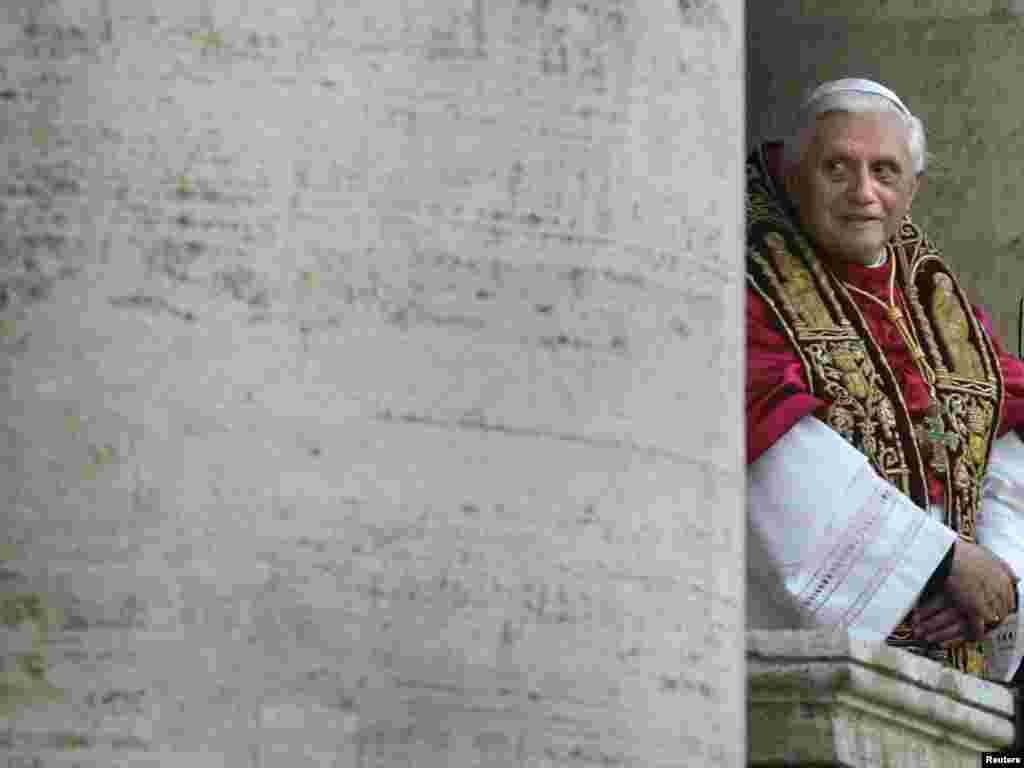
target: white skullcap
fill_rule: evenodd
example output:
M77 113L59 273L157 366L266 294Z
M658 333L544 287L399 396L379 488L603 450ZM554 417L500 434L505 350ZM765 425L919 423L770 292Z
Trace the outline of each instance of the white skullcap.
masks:
M822 98L836 93L855 92L879 95L893 103L904 116L911 117L911 112L895 93L886 87L874 81L860 78L845 78L823 83L815 88L804 100L801 105L801 111L805 110L811 105Z

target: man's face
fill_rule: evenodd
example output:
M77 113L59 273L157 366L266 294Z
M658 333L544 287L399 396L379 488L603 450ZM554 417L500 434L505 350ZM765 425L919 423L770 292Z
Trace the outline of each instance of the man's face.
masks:
M888 239L897 232L902 219L909 209L919 181L913 171L909 145L909 129L898 114L885 112L869 113L830 112L818 117L816 133L798 165L786 171L786 189L797 205L802 226L827 256L841 260L869 264L879 257Z

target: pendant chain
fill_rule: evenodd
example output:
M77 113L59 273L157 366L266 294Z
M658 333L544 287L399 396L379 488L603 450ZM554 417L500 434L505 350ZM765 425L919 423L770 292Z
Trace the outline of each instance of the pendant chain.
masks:
M901 307L897 306L895 289L896 259L893 257L890 273L888 302L884 302L872 294L844 281L839 280L846 288L867 298L882 307L888 317L894 324L908 348L912 357L924 376L933 399L936 400L934 388L936 377L934 370L929 363L926 354L916 336L916 332L906 323L907 317Z
M935 387L936 375L920 343L912 326L908 324L908 317L896 303L895 280L897 265L893 254L889 285L889 295L887 303L870 293L841 280L840 281L847 289L863 296L882 307L888 317L892 321L906 345L928 388L930 402L925 422L926 429L925 436L930 441L955 448L959 438L955 434L946 432L942 417L942 413ZM945 470L941 462L933 466L941 473Z

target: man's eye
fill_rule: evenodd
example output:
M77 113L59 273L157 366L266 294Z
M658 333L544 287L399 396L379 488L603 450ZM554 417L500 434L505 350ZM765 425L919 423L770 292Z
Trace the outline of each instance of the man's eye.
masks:
M895 181L898 177L898 175L894 169L888 166L881 166L876 168L874 172L876 177L883 182L890 182Z
M842 173L844 169L843 163L837 160L829 162L826 167L829 174L834 176Z

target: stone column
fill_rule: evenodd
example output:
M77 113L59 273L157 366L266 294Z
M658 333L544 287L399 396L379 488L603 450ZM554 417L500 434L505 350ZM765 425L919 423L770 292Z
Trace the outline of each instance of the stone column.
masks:
M1020 79L1019 52L1024 42L1024 5L1016 0L874 0L858 3L837 3L826 0L782 0L771 3L749 3L747 30L748 110L747 144L786 129L786 111L799 102L802 91L820 81L847 76L866 76L889 84L925 122L931 156L926 182L914 204L914 214L964 281L967 292L993 315L997 332L1005 346L1017 352L1017 304L1024 291L1024 222L1018 201L1024 196L1024 166L1017 160L1024 151L1024 104L1018 96Z
M84 764L206 766L739 765L744 762L741 365L742 12L740 2L469 0L342 2L338 0L18 0L0 9L0 123L4 136L0 276L0 486L6 626L0 747L14 759L54 764L69 750Z

